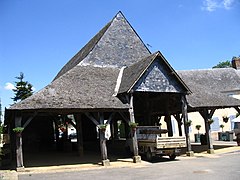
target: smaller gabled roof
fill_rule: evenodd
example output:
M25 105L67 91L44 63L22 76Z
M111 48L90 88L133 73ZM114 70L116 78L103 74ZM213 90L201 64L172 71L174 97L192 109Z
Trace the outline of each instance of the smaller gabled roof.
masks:
M142 59L142 60L137 62L130 66L125 68L123 72L121 84L119 89L118 94L125 93L129 93L137 83L142 77L143 75L148 69L154 61L161 60L166 67L167 67L167 71L171 74L175 76L174 77L181 85L181 87L183 87L185 94L186 92L190 93L191 91L178 75L175 71L170 65L159 51L155 53L154 53L147 57Z

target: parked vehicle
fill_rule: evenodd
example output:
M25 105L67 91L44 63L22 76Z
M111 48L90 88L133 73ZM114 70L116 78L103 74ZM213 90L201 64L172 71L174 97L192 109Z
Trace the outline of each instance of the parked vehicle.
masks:
M140 154L146 155L147 161L151 161L154 156L169 156L170 160L174 160L180 153L182 148L186 147L186 139L184 136L180 137L168 137L165 135L168 131L166 129L162 129L161 130L159 126L138 126L136 130L138 144L138 148L139 154ZM131 142L127 140L127 145L130 149L132 152Z

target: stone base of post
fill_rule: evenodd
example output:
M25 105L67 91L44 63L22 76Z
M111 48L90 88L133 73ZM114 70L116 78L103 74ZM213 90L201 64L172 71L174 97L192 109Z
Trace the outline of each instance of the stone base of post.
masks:
M105 159L107 160L102 160L102 166L110 166L110 162L109 159Z
M16 170L18 172L25 172L25 170L24 166L22 167L17 167Z
M141 156L137 155L139 156L133 156L133 163L140 163L141 161Z
M214 149L208 149L207 152L209 154L214 154Z
M194 156L194 152L192 151L187 151L186 154L187 156L192 157Z

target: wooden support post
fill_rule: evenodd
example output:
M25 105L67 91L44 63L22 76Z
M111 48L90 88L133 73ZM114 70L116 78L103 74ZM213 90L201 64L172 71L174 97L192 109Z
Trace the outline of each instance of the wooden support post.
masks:
M59 150L60 150L59 139L59 131L57 121L58 120L54 119L55 130L56 144L56 149Z
M185 136L186 136L187 150L186 155L189 156L194 156L194 152L192 151L190 139L189 128L186 124L186 123L188 120L187 108L187 104L185 95L182 95L181 101L182 103L182 116L184 124Z
M206 136L207 140L208 148L207 152L210 154L213 154L214 152L213 144L211 134L211 127L208 121L210 119L211 119L215 111L215 109L213 109L210 111L207 109L203 109L203 110L199 112L203 118L205 123Z
M153 125L151 119L151 106L148 92L144 97L144 103L145 101L144 106L145 106L144 111L145 111L144 114L144 122L147 122L147 124L145 125L149 126Z
M172 115L168 114L166 115L165 116L164 120L167 124L168 136L171 137L173 136L173 132L171 118L171 116Z
M141 158L138 154L138 147L137 138L136 131L132 129L131 130L132 138L133 154L134 155L133 160L134 163L138 163L141 162ZM130 94L129 107L130 121L131 123L135 123L134 113L133 104L133 95L132 93Z
M75 128L76 126L77 138L77 146L78 154L81 156L83 156L84 152L83 145L83 140L82 125L82 121L81 114L76 114L78 115L74 115L75 121L76 121L76 125Z
M22 133L16 133L16 160L17 168L16 166L17 171L21 171L24 170L23 158L22 143ZM17 113L16 112L15 121L15 127L21 127L22 125L22 118L21 114Z
M110 164L110 162L107 155L107 149L106 142L105 133L105 129L99 129L100 137L100 147L101 151L102 165L105 166L109 166ZM100 125L104 125L104 114L102 113L100 113Z
M115 121L113 121L112 126L113 131L112 129L113 133L112 131L113 134L113 139L118 139L119 138L118 135L118 123L115 119Z
M174 116L177 121L178 124L179 136L182 136L182 118L181 118L179 113L177 114L174 115Z

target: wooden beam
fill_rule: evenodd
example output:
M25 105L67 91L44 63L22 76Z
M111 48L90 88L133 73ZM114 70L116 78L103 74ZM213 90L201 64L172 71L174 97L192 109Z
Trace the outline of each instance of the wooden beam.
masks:
M113 140L116 139L118 139L118 123L115 119L115 121L113 121L112 126L112 132L111 132L113 136Z
M105 166L109 166L110 164L109 160L108 159L107 151L106 140L107 140L105 136L105 129L100 129L99 127L100 141L100 147L101 151L102 165ZM104 114L105 113L102 112L98 113L99 120L101 125L105 124L104 123Z
M71 120L69 123L76 129L77 129L77 125Z
M115 112L114 112L112 113L111 113L106 123L106 124L110 124L115 114Z
M16 133L16 158L17 170L23 169L24 167L23 162L23 158L22 143L22 133ZM18 113L16 113L15 118L15 127L21 127L22 119L22 115Z
M83 113L97 126L99 125L99 122L88 112Z
M176 119L178 124L179 136L182 136L182 119L183 117L179 115L181 114L178 113L174 115L173 115L175 119Z
M204 120L205 125L206 135L207 140L208 148L207 152L211 154L214 153L213 142L212 143L211 131L211 127L208 121L210 119L211 119L216 109L213 109L209 110L206 108L200 111L199 112L203 118Z
M171 115L170 114L166 114L164 118L165 123L166 121L168 132L168 136L171 137L173 136L173 132L171 119Z
M239 107L236 106L234 107L236 111L240 114L240 110Z
M133 101L133 95L131 92L129 103L129 108L130 122L136 123L135 122L134 112Z
M34 117L36 117L37 113L38 112L34 112L34 114L30 117L28 119L24 124L23 127L25 129L27 127Z
M126 123L129 123L130 120L129 119L123 112L119 112L119 113L123 119Z
M138 163L141 162L141 158L138 154L138 147L137 138L136 131L132 129L131 128L132 139L133 155L134 155L133 160L134 163ZM131 92L130 97L129 104L129 108L130 122L135 123L134 111L133 100L133 95Z
M189 156L193 156L193 152L191 146L190 137L189 130L189 126L186 125L186 123L188 120L187 108L187 104L186 95L182 95L181 99L182 107L182 116L184 124L185 136L186 136L187 150L186 154Z
M76 127L77 137L78 152L80 156L83 156L84 152L83 145L83 138L82 125L82 121L81 114L76 114L78 115L74 115L74 117L76 122L75 129Z

